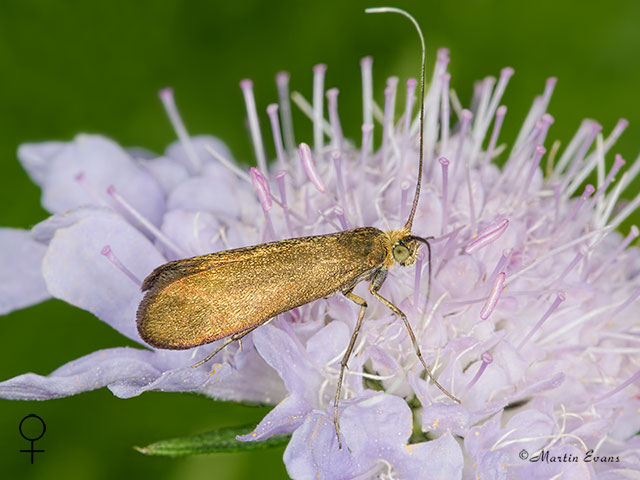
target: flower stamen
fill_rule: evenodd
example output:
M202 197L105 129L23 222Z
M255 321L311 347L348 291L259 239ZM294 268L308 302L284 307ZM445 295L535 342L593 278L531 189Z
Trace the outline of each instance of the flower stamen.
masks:
M277 161L281 169L285 169L287 163L280 128L278 113L279 108L278 104L269 104L266 110L269 118L272 130L273 138L276 154Z
M484 352L481 356L482 362L478 370L472 380L468 383L466 387L467 391L473 387L477 382L483 374L489 364L490 365L493 361L493 356L488 352Z
M540 319L523 339L517 347L516 350L521 350L522 348L535 333L540 329L543 324L559 306L566 298L565 292L559 291L553 303L547 310Z
M248 119L251 136L257 161L258 167L262 172L267 172L267 166L263 143L259 123L253 89L253 82L249 79L245 79L240 82L240 87L244 97Z
M339 90L335 88L327 90L326 95L328 103L329 120L333 133L332 144L332 148L339 151L341 154L344 150L344 142L343 133L338 112L338 100Z
M196 152L190 137L187 131L183 121L177 109L172 88L163 88L158 94L162 102L166 112L177 136L185 151L186 155L190 162L187 166L191 173L199 173L201 168L201 161Z
M107 188L106 192L120 207L129 214L160 242L169 249L179 258L183 258L188 255L181 248L165 235L154 225L140 213L118 193L113 185L111 185Z
M501 294L504 287L505 272L500 272L496 277L493 283L491 291L488 298L482 308L480 312L480 318L483 320L487 320L495 308L497 304Z
M120 260L113 252L110 245L106 245L102 248L100 253L104 256L115 266L123 273L139 288L141 287L142 281L129 270Z
M415 101L415 92L417 81L415 78L409 78L406 82L407 89L406 94L405 111L403 117L404 122L403 125L403 135L406 141L409 140L411 120L412 120L412 114Z
M373 58L370 56L366 56L360 60L362 76L363 106L363 125L370 125L373 130L373 89L372 70ZM373 148L373 135L371 130L370 135L370 142L367 142L368 146L368 152L371 153ZM365 144L363 141L363 149Z
M324 102L324 81L327 68L326 64L318 64L313 67L313 125L314 147L314 151L316 155L322 155L323 146L324 146L323 128L324 114L323 116Z
M289 73L284 71L278 73L276 76L276 81L280 111L282 122L282 127L284 139L284 143L287 151L290 154L295 151L296 146L293 127L292 116L292 111L290 102L289 87Z
M488 227L484 230L473 240L465 247L465 252L469 254L481 249L497 240L506 230L509 224L509 220L507 218Z
M299 144L299 153L300 159L302 163L304 171L311 182L317 190L321 193L325 193L326 189L325 185L322 180L315 167L310 147L304 142Z

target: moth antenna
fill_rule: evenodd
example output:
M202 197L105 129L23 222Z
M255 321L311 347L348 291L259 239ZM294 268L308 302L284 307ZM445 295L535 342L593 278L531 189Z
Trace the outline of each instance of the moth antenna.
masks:
M413 222L419 199L421 187L423 165L424 123L424 108L425 86L425 65L426 49L423 34L417 21L407 12L401 9L390 7L380 7L378 8L371 8L365 9L365 13L397 13L403 15L411 21L417 30L421 43L422 50L421 63L420 88L420 104L419 137L419 165L417 183L412 207L407 221L404 227L411 232Z
M425 238L413 235L411 235L408 239L418 241L425 244L427 248L428 254L428 280L427 295L426 294L427 301L430 297L431 286L432 272L432 260L431 247L429 241L435 237L427 237Z

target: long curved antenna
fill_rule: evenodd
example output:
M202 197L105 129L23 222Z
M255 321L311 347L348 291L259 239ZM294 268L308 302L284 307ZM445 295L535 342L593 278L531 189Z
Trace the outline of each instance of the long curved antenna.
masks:
M433 237L429 237L425 238L413 235L408 238L411 240L418 241L425 244L427 246L428 256L428 284L426 297L428 301L430 297L431 286L432 270L432 261L431 248L430 244L428 240L435 238Z
M407 230L411 231L412 226L420 195L423 168L424 120L425 75L425 65L426 49L423 35L419 25L412 15L403 10L392 7L380 7L378 8L371 8L365 9L365 13L397 13L403 15L413 23L416 28L420 38L422 50L421 65L420 101L419 144L419 165L417 183L412 208L405 226Z

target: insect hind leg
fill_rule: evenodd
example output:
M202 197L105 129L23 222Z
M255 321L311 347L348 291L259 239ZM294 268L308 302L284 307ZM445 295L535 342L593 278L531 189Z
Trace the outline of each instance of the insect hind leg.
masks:
M340 363L340 369L334 404L334 423L339 449L342 448L338 418L338 405L341 391L344 372L347 366L348 361L354 348L357 337L360 330L367 304L364 299L354 294L353 294L351 290L343 294L348 298L361 307L360 309L354 331L349 342L347 349Z
M242 338L257 328L267 323L269 321L260 323L240 332L235 333L229 337L215 350L202 360L192 365L191 364L191 368L196 368L202 365L208 361L227 346L235 341L241 341Z
M376 282L375 277L369 287L370 293L388 308L393 311L396 315L402 319L407 329L409 335L414 347L417 356L425 369L428 376L437 387L448 397L456 403L460 404L460 401L445 389L442 385L437 382L428 366L426 364L423 358L421 351L414 333L406 316L402 311L391 302L379 294L378 291L381 286L382 282Z

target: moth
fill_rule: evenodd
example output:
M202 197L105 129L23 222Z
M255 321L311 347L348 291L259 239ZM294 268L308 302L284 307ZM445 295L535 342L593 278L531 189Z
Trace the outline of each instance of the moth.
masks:
M428 247L429 279L431 275L431 251L428 239L413 235L411 231L420 195L423 164L423 140L425 80L425 49L423 35L416 21L408 13L397 9L367 9L371 12L389 11L403 14L411 20L417 28L422 45L420 120L418 175L411 211L404 227L386 232L370 226L331 234L289 239L208 254L170 262L156 268L143 282L142 291L146 292L137 310L137 328L143 340L154 347L166 349L187 349L226 338L221 346L193 367L202 365L230 343L238 340L278 315L313 301L340 293L360 307L354 331L342 359L333 409L336 434L341 448L338 408L344 372L352 352L364 318L367 302L352 291L361 281L368 281L370 294L401 318L405 325L417 355L428 376L440 390L453 400L460 403L437 382L423 358L418 343L405 314L379 292L392 265L411 266L416 262L420 243Z

